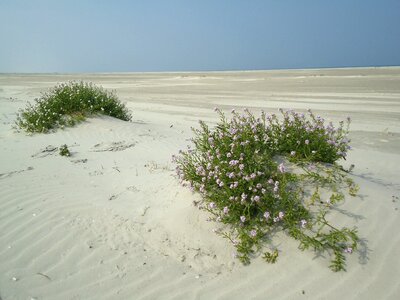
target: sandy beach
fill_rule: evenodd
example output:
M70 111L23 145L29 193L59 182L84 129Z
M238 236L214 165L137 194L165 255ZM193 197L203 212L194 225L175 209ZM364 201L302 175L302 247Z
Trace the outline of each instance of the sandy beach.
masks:
M398 173L400 162L400 67L364 68L184 73L25 74L0 74L0 299L313 299L400 299L400 234L400 177ZM276 264L267 264L258 256L246 267L232 257L233 246L212 231L219 225L207 221L208 215L193 204L200 196L179 185L170 156L187 147L192 136L190 127L198 127L198 121L203 120L213 126L218 119L214 106L224 111L249 109L254 112L276 113L281 108L304 112L309 109L335 123L350 116L352 120L350 131L352 149L347 160L339 162L346 167L355 164L351 177L360 187L359 197L350 197L328 216L332 222L341 226L356 226L362 240L360 250L347 257L347 272L335 273L329 270L329 257L316 257L312 251L299 251L297 242L282 233L273 240L280 253ZM90 118L77 126L47 134L28 135L12 128L18 111L48 88L67 80L85 80L113 90L132 112L132 123L107 117ZM54 148L67 143L72 157L61 157Z

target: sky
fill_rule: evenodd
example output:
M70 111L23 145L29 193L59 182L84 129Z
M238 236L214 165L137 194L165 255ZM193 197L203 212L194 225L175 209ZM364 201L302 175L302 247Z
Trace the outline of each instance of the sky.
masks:
M241 0L141 0L0 0L0 73L19 72L34 73L49 72L73 73L80 72L124 72L179 71L256 70L367 66L400 66L400 0Z

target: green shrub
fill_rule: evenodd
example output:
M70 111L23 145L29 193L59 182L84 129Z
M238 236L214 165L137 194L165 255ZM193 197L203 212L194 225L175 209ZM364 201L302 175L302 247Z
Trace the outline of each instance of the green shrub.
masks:
M71 154L69 150L67 145L65 144L59 147L59 152L60 156L69 156L67 157L71 156Z
M333 124L324 125L324 119L314 115L310 110L307 118L304 114L300 114L293 111L286 111L280 110L283 115L283 121L279 120L275 114L268 118L270 129L271 138L274 139L277 153L291 155L297 158L329 163L333 163L340 158L345 158L347 150L349 149L349 141L346 137L350 122L349 117L347 120L347 126L344 128L344 122L340 122L339 128L334 128Z
M349 147L345 138L347 131L342 124L335 130L331 123L325 128L321 118L316 117L310 112L308 117L289 111L283 112L283 121L274 116L267 116L263 113L257 120L248 110L244 116L234 112L230 122L219 109L220 121L212 131L204 122L200 121L200 129L193 129L195 136L192 140L194 147L173 158L177 165L177 172L183 185L187 185L194 191L201 193L203 200L200 207L210 212L215 220L227 225L228 231L217 232L232 242L237 250L236 256L244 263L249 263L251 254L262 249L262 244L267 242L277 230L283 230L299 241L301 249L313 248L317 252L327 252L333 254L331 267L334 271L345 270L345 252L351 252L356 249L358 237L355 229L343 228L339 229L328 223L325 217L328 211L335 203L344 199L342 191L345 185L353 195L356 187L338 166L324 164L319 162L333 162L340 158L344 158ZM269 262L275 262L278 252L274 248L272 252L265 252L263 257ZM321 200L320 190L327 190L332 193L327 202ZM307 200L307 189L313 186L315 190L311 193L311 197ZM288 170L298 170L293 173Z
M29 132L48 132L50 129L67 126L72 126L79 122L83 121L86 117L96 114L103 114L123 120L127 121L131 119L131 115L125 105L119 101L115 93L107 91L91 83L71 81L73 82L62 83L42 94L40 98L35 100L34 106L29 103L26 109L20 111L17 117L16 124L19 128L23 129Z

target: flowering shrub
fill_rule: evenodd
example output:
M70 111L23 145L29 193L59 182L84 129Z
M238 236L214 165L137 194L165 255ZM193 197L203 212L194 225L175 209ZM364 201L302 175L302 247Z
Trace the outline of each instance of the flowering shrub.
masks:
M237 256L243 263L250 263L250 254L261 250L263 242L267 241L278 228L300 241L300 249L312 248L318 252L328 251L333 254L331 267L334 271L345 270L345 253L356 249L358 239L355 229L342 228L338 229L328 223L325 217L329 208L336 202L344 199L344 195L340 192L345 184L353 195L356 191L356 185L336 166L327 166L319 162L332 162L345 157L349 142L345 137L347 132L342 123L338 129L333 128L332 123L325 127L323 119L316 117L310 112L308 117L289 111L283 112L283 122L274 115L268 117L264 112L259 119L247 110L243 116L233 111L232 119L228 121L221 111L217 110L220 115L220 121L213 131L201 120L199 129L193 129L195 136L192 140L195 148L180 152L174 159L177 165L177 172L184 185L189 185L192 190L201 193L203 201L200 207L210 212L215 220L228 225L228 231L217 232L232 242L237 250ZM275 262L278 251L264 252L264 258L269 262ZM327 189L333 191L327 202L321 201L320 190ZM315 190L308 202L305 200L306 188L314 185ZM288 171L294 167L303 171L297 174Z
M275 140L276 152L284 154L289 154L297 158L329 163L333 163L340 158L345 158L347 150L351 147L347 144L351 141L346 138L350 122L349 117L347 120L347 126L344 128L344 121L340 122L339 128L335 129L331 122L325 127L323 118L316 116L309 110L309 119L303 114L297 113L293 111L286 111L280 110L283 115L283 121L279 120L276 115L268 117L271 136Z
M29 103L27 108L19 112L16 122L17 126L29 132L46 132L54 128L73 125L85 119L86 116L99 113L111 116L126 121L130 120L131 116L127 108L118 99L115 93L107 91L102 88L86 82L73 82L62 83L42 94L40 98L35 100L34 106Z

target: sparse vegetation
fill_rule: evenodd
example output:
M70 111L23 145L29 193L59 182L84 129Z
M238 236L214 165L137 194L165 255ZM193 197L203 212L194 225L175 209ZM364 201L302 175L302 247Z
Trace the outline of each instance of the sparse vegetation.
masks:
M36 99L33 105L29 103L27 107L19 112L17 117L16 124L19 128L26 130L28 132L47 132L52 129L67 126L72 126L90 116L97 114L103 114L123 120L127 121L131 119L131 115L125 105L119 101L115 93L107 91L91 83L70 81L72 82L62 83L42 94L40 98Z
M277 230L282 230L300 242L299 249L311 249L322 255L323 251L332 255L330 268L334 271L345 270L345 254L354 251L357 247L358 238L356 229L342 228L334 226L326 220L328 212L338 202L344 200L345 195L342 191L346 188L352 196L356 195L357 187L342 169L334 162L346 156L350 141L346 138L350 120L345 127L342 121L337 129L330 122L326 127L323 119L309 111L308 116L291 111L281 111L282 119L275 115L267 116L264 112L258 119L249 111L242 115L232 111L232 117L229 121L222 112L218 110L220 121L214 129L210 129L204 122L200 121L200 129L193 129L195 136L192 140L195 148L182 151L174 159L177 165L177 172L182 184L201 194L203 200L199 207L210 213L215 221L225 224L224 229L216 232L232 242L237 251L236 256L244 263L249 263L252 255L261 251ZM267 262L274 263L279 255L277 249L271 249L262 255Z
M67 145L65 144L59 147L59 154L62 156L69 156L67 157L71 156L71 154L69 150Z

